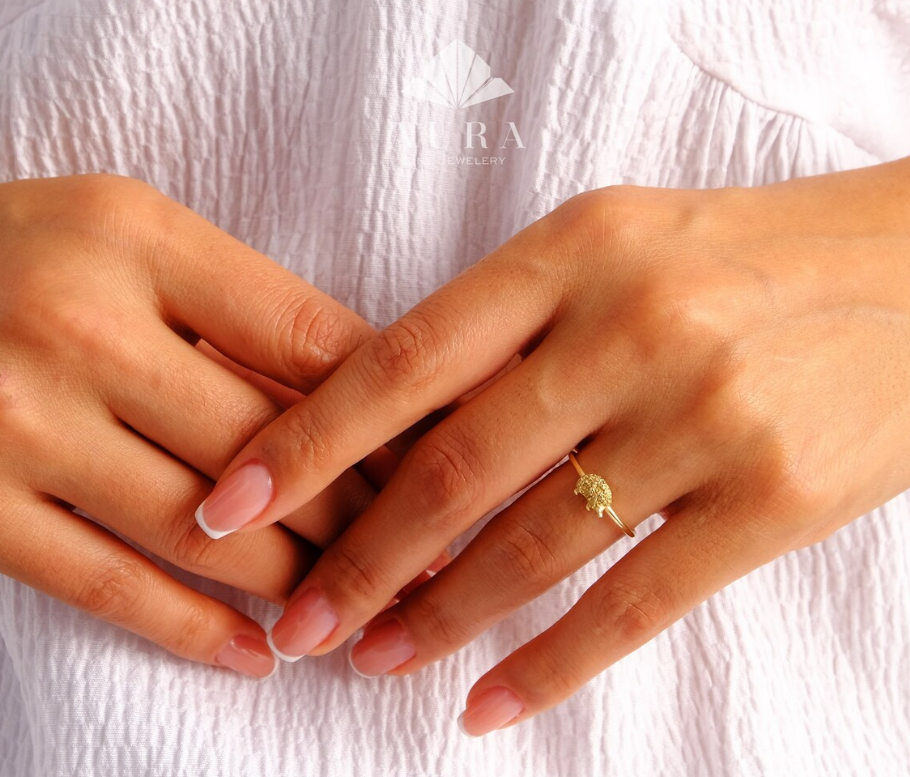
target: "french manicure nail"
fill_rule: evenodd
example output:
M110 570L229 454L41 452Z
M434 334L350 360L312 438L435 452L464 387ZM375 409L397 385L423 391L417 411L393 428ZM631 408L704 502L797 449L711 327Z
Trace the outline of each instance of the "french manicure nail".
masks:
M242 674L252 677L261 679L271 676L277 667L277 661L269 649L265 640L247 635L238 635L229 642L217 653L215 660L219 664Z
M481 694L470 702L467 708L459 717L457 722L461 731L469 736L478 737L500 728L516 718L523 711L523 704L515 693L505 687L495 687Z
M268 636L268 644L277 656L285 661L294 662L301 658L328 638L340 622L337 613L320 591L315 588L310 588L288 606L281 618L276 622Z
M197 509L195 515L198 524L207 535L213 539L218 539L235 531L248 523L262 513L271 501L273 489L271 476L267 468L259 462L249 462L226 478L218 482L210 495Z
M359 675L372 677L382 675L406 662L416 655L416 649L413 640L398 620L392 619L366 630L363 638L352 647L349 657L350 664Z

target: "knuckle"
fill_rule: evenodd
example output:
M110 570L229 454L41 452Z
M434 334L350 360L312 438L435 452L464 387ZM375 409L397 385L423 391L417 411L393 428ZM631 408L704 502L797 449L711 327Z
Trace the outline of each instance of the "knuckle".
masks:
M752 446L759 444L764 445L762 438L766 436L766 421L749 396L748 389L741 379L742 367L731 360L725 364L721 360L703 372L694 397L686 409L689 420L689 428L696 435L698 443L705 449L719 453L734 450L739 445L742 449L737 455L753 458L759 449ZM748 446L743 445L748 440Z
M535 652L533 658L524 669L522 673L525 687L530 701L538 700L542 705L552 704L554 700L563 700L578 690L579 682L575 667L567 663L566 656L550 647L544 647Z
M143 596L148 579L148 572L142 563L128 558L108 561L88 579L76 596L76 600L81 608L91 615L116 624L125 623L130 620Z
M496 554L499 559L494 559L493 567L501 571L509 585L519 584L524 591L533 593L542 588L547 588L553 581L561 578L564 573L560 566L560 558L552 549L557 546L556 538L551 531L541 532L540 527L531 526L514 520L506 529L501 541L496 543Z
M444 357L444 344L436 324L425 314L412 310L408 315L379 332L371 342L368 363L372 368L372 378L381 390L403 395L403 399L408 400L411 394L418 392L432 381Z
M641 209L633 206L631 194L640 187L624 185L615 185L582 192L573 196L558 207L554 214L558 214L556 221L562 234L572 235L576 239L591 241L602 249L611 246L625 245L634 238L641 219Z
M110 360L115 364L124 360L126 354L121 345L124 328L123 324L113 312L104 308L67 299L55 300L44 321L50 323L56 345L58 349L87 364L96 364L100 359Z
M451 425L440 425L426 434L415 446L409 456L407 473L411 484L410 491L419 502L423 512L434 524L434 529L446 531L459 523L462 514L482 497L481 466L471 443Z
M70 208L67 212L71 218L65 218L64 223L76 233L83 233L94 241L109 235L116 235L129 225L137 224L136 214L145 214L167 200L156 189L141 180L125 176L103 173L91 173L67 178L64 183L68 187L71 201L80 203L78 209Z
M389 586L384 576L359 553L347 547L342 543L336 543L331 549L331 578L333 590L343 591L345 596L359 601L372 602L380 598L394 586ZM392 596L397 588L387 595Z
M28 385L26 376L6 367L0 373L0 435L4 442L3 448L7 454L17 449L31 452L31 456L21 458L23 463L33 460L35 452L41 449L40 441L47 439L47 426L43 422L40 402ZM16 455L6 457L14 462L19 459Z
M72 198L80 203L78 209L71 208L63 215L60 224L82 245L93 264L102 261L117 282L131 286L142 276L144 290L149 282L147 274L157 275L167 272L173 272L179 257L186 253L187 240L197 238L197 231L188 219L189 211L144 181L124 176L105 174L74 176ZM133 266L124 265L123 254L131 255Z
M610 585L596 595L592 604L592 634L605 639L614 639L617 634L625 641L634 644L642 643L662 629L667 622L667 602L647 583L635 581L613 580Z
M219 439L225 441L212 452L220 470L223 470L249 441L281 416L281 408L269 399L261 396L251 398L245 391L242 396L225 397L224 399L217 397L211 402L204 396L201 400L201 406L217 418L220 426ZM188 383L196 377L187 370L186 377ZM148 382L152 385L158 376L153 376ZM178 374L176 378L183 379L184 374Z
M796 466L792 458L787 457L783 466L774 467L774 490L775 500L788 514L793 516L792 528L798 530L816 525L818 516L827 513L837 506L837 500L832 496L837 492L821 479L827 477L827 473L819 473L820 478L814 479L809 477L805 470Z
M170 522L164 542L168 560L187 571L208 576L215 574L223 563L223 551L228 546L210 538L198 525L195 520L188 521L182 513Z
M442 604L430 595L422 595L415 591L407 599L408 620L412 623L420 624L421 633L428 636L434 643L445 648L454 649L467 643L472 636L465 618L459 619L452 609Z
M212 621L210 615L202 605L196 602L187 601L181 603L181 609L179 617L171 621L172 629L163 644L170 652L182 657L193 658L199 655L201 645L205 643L206 637L212 626Z
M830 472L814 471L806 465L806 457L794 452L783 437L770 430L763 430L752 436L750 450L744 451L740 469L741 487L738 495L757 508L750 511L747 519L750 529L763 535L773 533L778 542L788 542L791 549L809 542L819 526L819 519L833 514L838 506L836 499L838 491L830 486Z
M276 433L267 433L261 447L262 457L268 462L280 462L283 471L294 472L300 475L318 471L332 463L332 447L330 443L331 436L328 425L316 411L315 404L304 402L282 413L276 422Z
M0 185L0 234L4 235L4 241L8 249L10 238L30 232L34 223L33 202L28 196L29 190L34 187L34 180L25 180L8 181Z
M126 193L155 191L150 185L138 179L129 176L100 172L72 176L68 179L89 204L99 203L104 204L108 202L110 197Z
M229 412L224 415L231 433L231 437L234 442L230 450L225 450L222 455L222 462L225 467L247 442L262 430L279 417L280 413L274 405L243 402L242 406L236 408L235 412Z
M46 243L49 235L67 236L71 257L87 246L109 244L110 238L127 225L137 223L137 214L168 200L151 186L137 179L106 173L89 173L50 179L39 179L15 181L0 186L0 224L6 237L13 237L13 245L23 249L34 249Z
M350 324L325 300L314 294L296 294L291 301L283 306L285 312L279 319L279 353L284 354L284 361L289 371L300 383L302 388L310 389L327 376L342 359L347 356L357 343Z
M713 291L700 288L687 287L676 272L662 267L658 267L645 274L637 284L634 295L630 295L627 322L622 334L628 338L632 351L631 356L642 367L652 367L657 362L676 365L676 371L698 368L704 373L712 376L727 369L732 362L731 336ZM678 359L681 353L687 354L685 360Z

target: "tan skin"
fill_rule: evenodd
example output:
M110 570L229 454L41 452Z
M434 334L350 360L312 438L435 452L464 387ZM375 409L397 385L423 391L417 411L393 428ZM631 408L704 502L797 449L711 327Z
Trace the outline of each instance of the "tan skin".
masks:
M141 182L117 176L91 175L0 184L0 571L72 605L148 638L181 657L263 676L276 666L261 626L230 606L179 583L109 530L186 569L282 604L319 553L374 498L373 484L351 469L302 509L289 512L284 525L214 543L197 527L192 511L247 440L299 400L374 332L363 320L289 272ZM253 660L224 664L222 648L239 636ZM381 483L388 473L389 456L378 455L365 468ZM76 506L96 518L96 523L70 511Z
M266 464L275 486L269 506L237 535L250 537L307 502L361 457L496 374L518 352L525 358L418 437L387 486L313 565L285 610L303 596L320 596L337 613L338 625L309 655L330 652L375 617L352 655L356 666L378 626L394 621L415 654L388 672L405 676L460 649L474 637L621 539L630 549L559 621L482 675L468 694L469 733L485 733L492 725L470 712L487 690L508 689L521 712L492 726L513 725L556 705L724 586L790 550L817 543L910 485L910 159L888 164L761 187L702 191L612 187L576 196L524 230L355 351L322 385L253 438L226 468L225 477L252 459ZM544 473L578 445L582 464L611 482L616 512L632 527L658 511L666 520L645 539L628 540L609 519L597 519L572 492L577 473L565 462L492 520L451 564L396 605L379 614L391 595L485 513Z
M632 527L657 510L668 520L597 582L564 618L485 674L470 692L469 705L492 687L510 688L523 702L516 723L553 706L724 585L790 549L811 545L908 486L907 334L910 173L908 161L759 188L692 192L615 187L573 197L377 336L360 318L143 183L106 175L0 184L0 570L193 660L217 664L220 647L239 633L262 642L262 628L244 615L173 580L103 526L179 565L281 603L309 568L299 592L317 586L340 614L341 624L312 654L325 654L383 609L402 586L413 592L373 621L402 623L417 653L390 673L407 674L450 653L625 535L609 522L594 519L571 493L576 474L563 464L486 527L456 560L428 583L421 570L483 513L543 473L579 442L585 467L609 477L617 510ZM263 515L236 535L213 542L198 530L191 514L214 480L253 457L268 464L276 484L276 497ZM374 492L349 466L399 433L398 443L414 446L379 499L346 530ZM372 480L385 481L393 464L380 455ZM421 420L440 406L449 408L440 424ZM500 369L519 351L526 359L509 371ZM80 506L102 525L68 511ZM319 562L317 549L338 538Z

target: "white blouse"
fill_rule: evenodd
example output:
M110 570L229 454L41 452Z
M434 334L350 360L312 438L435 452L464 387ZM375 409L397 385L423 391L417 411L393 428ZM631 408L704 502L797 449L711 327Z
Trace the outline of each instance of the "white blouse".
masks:
M142 178L317 285L379 326L387 323L524 226L581 190L617 183L678 187L748 186L910 155L910 4L905 0L666 0L437 0L3 0L0 4L0 180L106 170ZM556 620L630 545L619 544L456 654L407 678L364 679L349 668L344 650L287 666L262 683L180 660L134 636L0 576L0 776L100 775L326 777L422 775L467 777L713 775L898 775L910 764L910 503L907 493L818 545L789 554L730 586L560 706L518 726L477 740L464 737L454 725L469 687L485 670ZM466 49L476 53L497 81L461 76L459 94L432 89L438 67ZM174 571L270 625L278 609L238 592ZM653 517L639 529L644 537L660 523Z

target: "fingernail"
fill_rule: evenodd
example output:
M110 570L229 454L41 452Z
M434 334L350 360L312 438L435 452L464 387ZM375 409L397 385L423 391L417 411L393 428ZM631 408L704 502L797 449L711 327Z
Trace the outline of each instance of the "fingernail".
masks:
M463 733L469 736L478 737L503 726L516 718L523 711L523 704L515 693L505 687L495 687L479 695L468 704L467 708L458 718L458 726Z
M271 477L267 468L261 463L251 462L238 469L228 477L218 482L210 495L197 509L195 515L198 524L207 535L213 539L218 539L235 531L248 523L262 513L271 500L273 490Z
M288 663L297 661L328 638L340 623L337 613L318 589L310 588L290 604L280 619L276 622L268 636L268 644L277 656Z
M451 560L451 558L447 552L443 552L426 570L426 573L431 577L434 575L447 565Z
M371 627L366 631L364 637L352 647L349 657L349 661L354 670L363 676L371 677L382 675L406 662L416 654L415 643L398 620L391 619L379 625Z
M242 674L252 677L261 679L271 676L277 667L277 661L269 649L265 640L247 635L238 635L229 642L217 653L215 660L219 664Z

